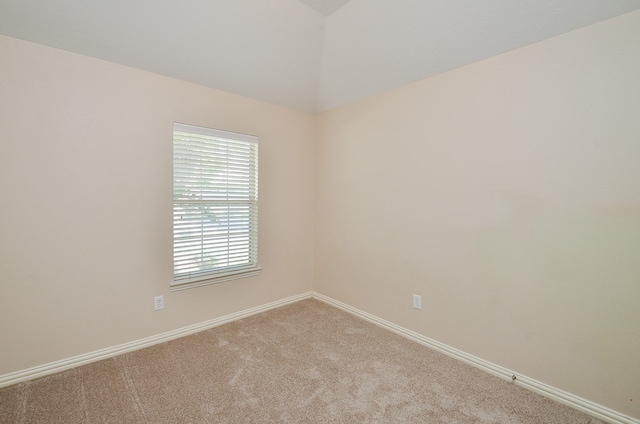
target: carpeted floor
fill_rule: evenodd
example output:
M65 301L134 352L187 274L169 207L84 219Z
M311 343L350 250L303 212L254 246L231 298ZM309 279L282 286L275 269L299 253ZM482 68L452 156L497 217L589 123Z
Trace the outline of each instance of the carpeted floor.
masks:
M309 299L179 339L49 376L0 389L0 423L523 423L601 424L601 421L485 373L318 301Z

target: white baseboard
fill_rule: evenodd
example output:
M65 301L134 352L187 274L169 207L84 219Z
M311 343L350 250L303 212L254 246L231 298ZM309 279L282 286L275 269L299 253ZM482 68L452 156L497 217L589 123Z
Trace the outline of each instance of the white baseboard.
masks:
M312 297L350 313L363 319L444 354L481 369L505 380L512 381L512 376L517 375L513 383L613 424L640 424L640 420L635 419L600 405L522 375L434 340L316 292L308 292L196 324L131 342L54 362L7 374L0 375L0 387L7 386L58 372L154 345L248 317L263 312Z
M370 314L316 292L312 292L312 297L357 316L363 319L444 354L485 371L489 373L569 406L612 424L640 424L640 420L628 416L603 406L563 391L531 378L522 375L449 346ZM515 380L511 380L513 376L517 376Z
M147 347L168 341L231 322L311 297L312 293L308 292L235 313L200 323L141 339L108 348L30 368L7 374L0 375L0 388L28 380L56 373L65 370Z

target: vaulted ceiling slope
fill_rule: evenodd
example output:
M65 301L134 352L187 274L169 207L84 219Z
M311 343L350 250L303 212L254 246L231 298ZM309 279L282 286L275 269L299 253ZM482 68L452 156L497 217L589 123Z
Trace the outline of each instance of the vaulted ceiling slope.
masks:
M525 45L639 9L640 0L353 0L131 0L0 0L0 34L134 67L309 112L323 111Z

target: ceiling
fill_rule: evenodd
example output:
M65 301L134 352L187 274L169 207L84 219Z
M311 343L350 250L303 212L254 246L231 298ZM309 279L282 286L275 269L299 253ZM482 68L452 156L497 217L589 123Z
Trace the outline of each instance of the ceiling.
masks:
M299 1L325 16L329 16L340 8L344 6L350 0L299 0Z
M62 49L185 80L273 103L310 112L323 111L525 45L639 9L639 0L267 0L0 0L0 34Z

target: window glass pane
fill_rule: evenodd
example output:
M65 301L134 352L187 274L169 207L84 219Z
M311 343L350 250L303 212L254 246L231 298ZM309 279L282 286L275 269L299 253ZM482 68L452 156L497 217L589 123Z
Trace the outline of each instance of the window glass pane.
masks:
M204 278L214 278L217 274L257 267L258 167L258 145L255 137L190 126L175 123L173 157L174 179L174 203L173 222L174 244L174 283Z

